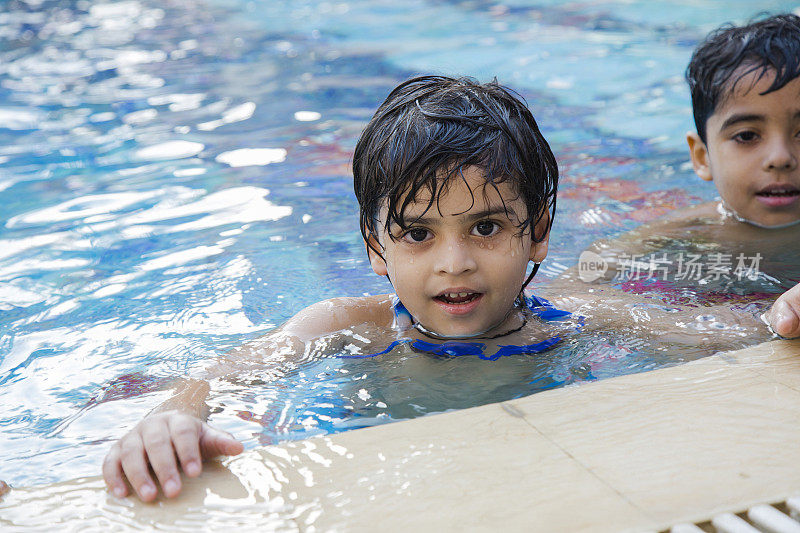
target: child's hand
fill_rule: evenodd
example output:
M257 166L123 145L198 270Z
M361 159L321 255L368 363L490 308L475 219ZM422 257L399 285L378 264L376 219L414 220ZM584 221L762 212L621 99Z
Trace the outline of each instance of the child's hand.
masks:
M800 337L800 283L780 296L773 305L767 312L765 316L770 326L774 332L783 337L788 338Z
M128 493L125 477L142 501L149 502L156 498L158 489L150 474L150 466L155 474L165 496L169 498L177 496L181 489L181 478L177 462L188 477L195 477L201 474L203 460L222 455L237 455L243 451L243 445L228 434L213 428L198 418L176 411L168 411L148 416L116 443L107 454L103 464L103 476L108 487L116 497L125 497Z

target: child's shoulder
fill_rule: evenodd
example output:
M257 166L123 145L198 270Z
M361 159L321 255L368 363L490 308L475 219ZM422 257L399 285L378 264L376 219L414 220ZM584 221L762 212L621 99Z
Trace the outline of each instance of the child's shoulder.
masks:
M303 309L282 326L281 330L302 338L315 338L346 329L358 325L365 324L390 327L393 320L393 294L378 295L357 297L340 297L324 300L313 304Z

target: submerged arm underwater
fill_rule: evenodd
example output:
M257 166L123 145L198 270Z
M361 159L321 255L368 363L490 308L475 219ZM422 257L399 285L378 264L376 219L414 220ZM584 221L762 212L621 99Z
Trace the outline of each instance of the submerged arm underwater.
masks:
M295 337L278 331L261 339L255 343L238 348L205 372L202 379L179 378L172 382L173 395L150 413L111 447L103 463L103 476L108 487L116 497L124 497L130 494L129 486L142 501L149 502L156 499L159 485L166 498L178 496L182 488L181 471L190 478L201 475L203 461L226 455L237 455L243 451L243 445L230 434L216 429L205 422L210 413L206 400L214 381L246 378L256 375L263 380L275 379L284 373L286 364L306 352L304 343Z
M658 298L649 298L624 292L612 286L614 273L624 272L626 261L633 262L637 257L646 262L648 254L677 255L682 259L684 253L699 258L702 251L708 258L716 255L751 259L758 256L758 261L745 268L754 268L753 273L758 274L760 264L771 264L774 271L765 276L769 283L783 283L783 287L792 285L797 281L796 255L787 254L787 250L796 250L798 231L797 226L781 229L767 229L739 221L720 209L722 203L714 201L681 209L611 239L599 239L586 249L590 260L596 259L602 261L605 270L596 283L583 282L577 267L569 268L552 286L563 295L575 296L575 304L588 310L609 305L608 297L614 301L632 317L622 317L611 314L603 318L614 324L630 325L646 304L658 307ZM735 297L731 303L699 307L697 314L684 307L675 319L686 324L699 317L710 316L718 318L718 322L738 324L758 337L764 335L763 321L771 332L785 338L800 337L800 283L782 294L764 298L747 306L736 304ZM654 326L669 328L672 318L654 321ZM760 316L751 311L757 305L767 312ZM727 333L720 331L722 341Z
M542 288L558 306L587 318L586 329L624 329L632 331L637 335L655 339L661 342L676 343L695 346L702 345L711 350L720 351L740 348L745 344L769 340L773 332L787 338L800 336L800 284L782 295L773 303L767 300L759 303L738 304L732 303L681 307L664 303L656 297L648 298L640 294L628 293L607 283L597 284L587 283L578 278L577 268L573 267L552 283Z
M214 382L222 381L233 382L274 381L302 362L340 351L345 341L337 332L355 323L373 322L376 316L373 306L363 304L365 299L338 298L309 306L283 325L265 336L232 351L207 370L201 379L180 378L172 382L173 395L150 413L111 447L103 463L103 476L108 487L117 498L130 495L130 487L143 502L156 500L159 486L168 499L177 496L182 489L181 472L190 477L198 477L202 471L202 462L223 455L235 455L243 452L243 445L229 434L206 424L209 412L206 400ZM384 297L376 297L375 303Z
M214 429L205 422L208 412L205 400L210 388L207 382L200 380L179 379L175 384L175 394L154 410L122 438L113 445L103 462L103 476L109 489L119 498L129 495L127 481L142 501L152 501L156 498L158 490L150 474L151 467L165 495L172 498L181 491L181 480L179 468L190 477L199 476L202 470L202 461L221 455L236 455L243 450L242 445L227 433Z

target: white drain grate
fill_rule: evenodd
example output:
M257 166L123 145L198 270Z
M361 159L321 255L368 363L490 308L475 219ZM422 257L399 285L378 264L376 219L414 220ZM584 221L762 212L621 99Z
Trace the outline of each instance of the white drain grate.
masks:
M756 505L745 511L738 513L723 513L703 522L677 524L661 533L800 533L800 497L792 497L783 502L770 505L766 504Z

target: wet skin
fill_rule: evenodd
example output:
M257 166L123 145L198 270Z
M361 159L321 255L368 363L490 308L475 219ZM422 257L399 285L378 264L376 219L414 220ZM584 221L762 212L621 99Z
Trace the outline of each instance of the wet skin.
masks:
M486 184L482 170L476 167L465 167L462 179L455 179L429 208L429 195L420 194L403 214L410 227L403 229L393 224L375 244L383 248L383 257L370 250L371 267L380 276L388 275L398 296L414 318L428 330L448 336L494 335L518 326L519 317L510 312L522 287L529 261L541 262L547 254L547 238L538 243L533 242L530 232L520 233L519 225L527 216L526 206L509 182L498 183L496 189ZM386 213L384 208L380 227L385 227Z
M744 219L763 226L776 226L800 221L800 169L798 165L800 158L800 78L794 80L778 90L767 94L761 94L771 85L774 74L769 72L759 80L757 72L744 76L729 92L706 122L707 143L703 143L697 133L686 134L695 171L703 180L713 181L726 205Z

